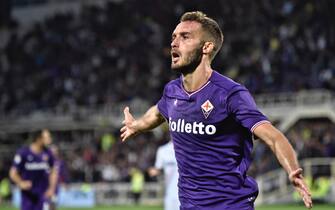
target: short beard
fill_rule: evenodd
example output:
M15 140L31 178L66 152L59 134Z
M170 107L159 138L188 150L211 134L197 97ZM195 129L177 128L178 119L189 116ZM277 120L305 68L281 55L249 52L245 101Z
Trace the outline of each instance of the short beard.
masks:
M174 67L173 68L171 64L171 67L172 69L179 73L181 73L184 75L194 72L195 70L201 62L202 56L202 46L201 46L194 51L191 54L187 59L187 60L186 64L180 66Z

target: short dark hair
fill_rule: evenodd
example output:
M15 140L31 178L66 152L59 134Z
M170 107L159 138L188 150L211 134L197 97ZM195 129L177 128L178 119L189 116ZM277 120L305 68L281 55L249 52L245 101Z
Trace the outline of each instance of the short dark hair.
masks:
M200 11L193 11L191 12L187 12L182 15L180 19L180 22L189 21L194 21L200 23L202 27L212 40L214 44L214 50L212 54L210 56L212 60L218 52L222 46L224 40L224 36L223 33L218 24L215 20L209 17L204 13Z
M43 131L44 130L34 130L36 131L31 131L28 135L29 141L31 142L35 142L40 138L41 138Z

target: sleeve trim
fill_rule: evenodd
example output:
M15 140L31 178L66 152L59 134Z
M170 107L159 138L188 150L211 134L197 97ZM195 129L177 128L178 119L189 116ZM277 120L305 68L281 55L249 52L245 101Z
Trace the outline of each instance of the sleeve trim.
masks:
M250 129L253 134L254 131L258 126L262 124L269 123L271 124L271 122L267 120L262 120L258 122L253 125L251 129Z

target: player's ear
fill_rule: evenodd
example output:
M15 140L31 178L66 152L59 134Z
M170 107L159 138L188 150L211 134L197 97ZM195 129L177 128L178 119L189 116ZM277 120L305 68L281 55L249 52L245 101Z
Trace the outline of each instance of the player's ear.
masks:
M206 54L211 54L213 52L214 48L214 44L215 43L211 42L208 41L204 43L203 48L203 53Z

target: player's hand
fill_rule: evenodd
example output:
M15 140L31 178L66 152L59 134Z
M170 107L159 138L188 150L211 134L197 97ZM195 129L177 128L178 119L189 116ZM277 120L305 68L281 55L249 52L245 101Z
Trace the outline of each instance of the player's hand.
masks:
M160 173L161 172L157 169L153 167L151 167L148 169L148 173L150 177L158 176Z
M44 197L47 199L51 199L54 195L54 190L50 189L52 188L47 188L49 189L45 192Z
M18 183L18 187L23 190L30 190L32 187L32 182L27 180L22 180L22 181Z
M129 138L136 135L139 132L137 132L135 124L136 124L136 120L134 118L130 113L129 111L129 107L125 107L124 112L124 121L121 123L124 125L120 130L121 134L120 138L121 136L122 141L124 141Z
M300 195L306 207L310 209L312 208L312 200L310 191L308 188L308 187L303 178L302 173L303 170L300 168L294 171L289 174L289 178L296 190Z

